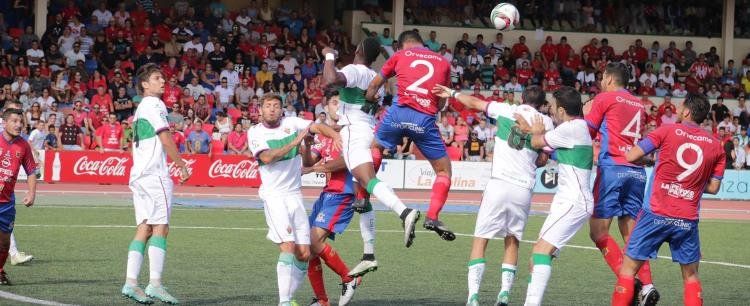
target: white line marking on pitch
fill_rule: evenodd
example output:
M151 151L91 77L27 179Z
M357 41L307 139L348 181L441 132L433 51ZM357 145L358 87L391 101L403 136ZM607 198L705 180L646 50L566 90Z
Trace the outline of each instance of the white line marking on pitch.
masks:
M79 305L65 304L52 301L42 300L29 297L15 294L3 291L0 291L0 298L2 298L21 302L26 303L41 305L58 306L77 306Z
M49 228L136 228L132 225L58 225L36 224L16 224L15 227L26 227ZM266 231L268 228L250 227L224 227L202 226L172 226L171 224L170 228L175 229L186 229L209 230L234 230L257 231ZM731 267L736 267L750 269L750 265L738 264L723 262L700 260L701 263L712 264ZM566 248L593 250L598 251L598 248L587 246L567 245ZM376 232L387 233L403 233L403 231L395 230L376 230ZM458 236L472 237L474 235L458 233L454 233ZM536 241L525 240L521 240L522 242L532 244ZM666 259L672 259L668 256L658 256L659 258ZM415 231L419 233L433 233L430 231ZM348 230L354 232L359 232L359 230ZM492 238L495 240L500 240L497 238Z

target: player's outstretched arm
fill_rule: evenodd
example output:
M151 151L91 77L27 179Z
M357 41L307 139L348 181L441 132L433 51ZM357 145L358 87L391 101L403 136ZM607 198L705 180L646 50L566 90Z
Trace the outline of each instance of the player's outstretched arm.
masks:
M322 50L323 55L325 58L322 77L323 82L322 87L324 88L328 86L346 86L347 80L344 74L340 72L338 72L335 66L335 58L334 51L331 47L327 47Z
M485 111L489 103L490 102L485 101L469 95L464 95L459 92L447 87L442 85L436 84L434 88L432 89L432 93L440 97L445 99L453 97L458 101L467 107L477 110L481 111Z
M165 152L170 159L175 163L175 165L181 169L180 183L183 183L189 179L190 174L186 166L186 164L179 154L178 150L173 140L172 133L168 130L162 130L158 135L163 147Z
M336 150L342 150L342 141L340 136L334 129L327 125L323 124L314 123L310 125L309 130L313 133L317 134L321 134L333 140L333 148Z
M369 101L378 101L377 94L379 90L385 82L386 80L381 74L377 74L373 80L370 83L366 92L365 98Z

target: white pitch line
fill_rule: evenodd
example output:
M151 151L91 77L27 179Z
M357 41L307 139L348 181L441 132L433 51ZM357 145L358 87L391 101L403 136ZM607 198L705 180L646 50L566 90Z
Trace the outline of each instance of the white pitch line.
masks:
M16 227L56 228L130 228L135 228L135 225L60 225L38 224L16 224ZM256 231L267 231L267 228L253 227L224 227L202 226L169 226L173 229L185 229L208 230L233 230ZM750 265L737 264L724 262L700 260L701 263L750 269ZM598 248L587 246L567 245L566 248L593 250L598 251ZM385 233L403 233L403 231L397 230L376 230L376 232ZM470 234L455 233L457 236L472 237L474 236ZM536 241L524 240L520 240L525 243L532 244ZM425 231L421 230L414 232L421 233L433 233L430 231ZM668 256L658 256L659 258L666 259L672 259ZM359 230L352 229L351 232L359 232ZM499 240L499 238L492 238L495 240Z
M65 304L52 301L37 299L25 296L15 294L3 291L0 291L0 298L2 298L21 302L26 303L41 305L58 306L77 306L79 305Z

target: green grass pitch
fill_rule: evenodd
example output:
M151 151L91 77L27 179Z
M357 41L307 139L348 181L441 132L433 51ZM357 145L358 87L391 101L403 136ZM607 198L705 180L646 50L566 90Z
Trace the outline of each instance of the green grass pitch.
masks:
M16 236L21 250L32 253L37 259L25 266L7 266L8 275L15 285L0 290L20 295L63 303L86 305L134 305L118 294L124 280L127 247L134 232L132 207L126 197L94 197L68 198L41 195L35 208L17 207ZM265 238L266 226L261 210L184 208L178 206L173 209L164 282L184 305L275 305L277 301L275 268L278 249ZM466 298L467 261L472 238L461 235L453 242L442 241L433 233L419 232L412 249L403 248L400 222L393 213L379 212L376 254L381 269L366 276L351 305L464 305ZM545 305L607 305L616 279L596 250L567 247L553 264L553 272L545 297ZM750 265L750 247L747 242L748 222L703 220L700 224L704 260ZM701 267L705 305L747 305L750 300L750 269L705 263ZM678 266L666 258L653 262L654 281L662 296L661 305L682 305L682 284ZM502 240L490 242L487 257L487 266L480 294L482 304L492 305L499 287ZM362 244L356 215L347 233L339 236L332 244L352 268L361 256ZM522 305L525 295L531 244L522 243L518 276L512 292L511 304ZM442 217L457 233L472 234L476 215L443 213ZM339 280L325 267L327 289L332 302L336 302L340 293ZM531 216L526 231L526 239L535 239L545 216ZM302 305L307 305L313 295L306 281L297 292L296 299ZM586 227L571 241L572 245L592 247ZM148 280L147 259L141 271L141 284ZM0 298L0 305L18 305L23 303ZM666 245L660 255L669 255Z

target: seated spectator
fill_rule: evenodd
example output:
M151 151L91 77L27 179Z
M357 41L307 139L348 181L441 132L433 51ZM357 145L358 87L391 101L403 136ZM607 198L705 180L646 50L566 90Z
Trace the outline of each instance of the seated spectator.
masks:
M248 146L246 133L241 123L236 123L233 130L227 137L227 150L229 154L244 155L247 153Z
M211 147L210 143L213 138L207 132L203 130L203 120L195 120L192 127L193 131L189 133L189 134L186 140L187 152L190 154L208 154Z
M484 157L484 141L480 140L476 132L471 132L470 139L466 141L464 148L464 159L467 161L471 161L476 162L483 161Z
M441 135L441 137L446 145L450 145L453 141L454 135L454 129L452 125L450 124L447 116L443 116L440 121L437 125Z
M730 116L726 116L722 121L718 123L717 128L721 129L722 127L728 135L733 135L738 132L738 126L736 126Z
M673 113L671 108L667 108L664 113L660 118L661 123L662 125L667 124L673 124L677 122L677 116Z
M46 127L48 132L44 139L43 148L45 150L56 151L61 149L58 145L58 136L56 132L56 128L55 125L50 124L50 125Z

